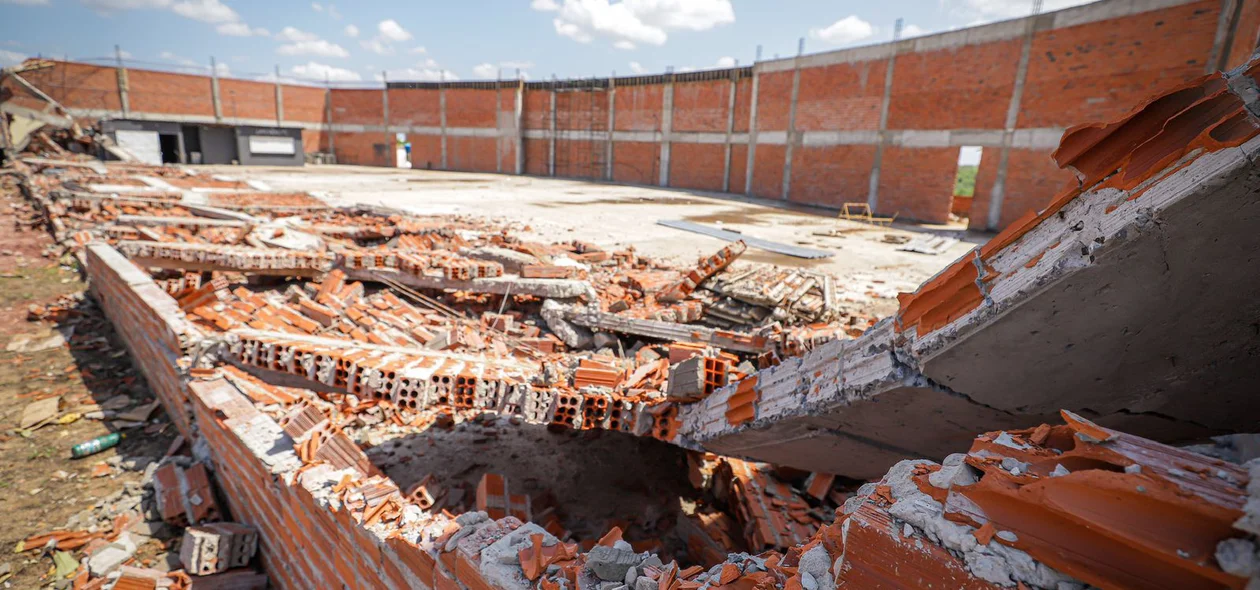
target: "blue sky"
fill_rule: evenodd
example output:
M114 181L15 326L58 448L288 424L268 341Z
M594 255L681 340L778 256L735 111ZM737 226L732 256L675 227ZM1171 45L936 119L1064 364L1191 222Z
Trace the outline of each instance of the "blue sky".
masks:
M751 63L760 44L764 59L795 54L799 38L805 37L807 53L890 40L896 18L905 18L906 35L926 34L1029 14L1033 0L631 0L366 1L238 0L0 0L0 67L37 55L80 60L112 57L117 43L134 67L207 72L213 55L221 74L243 78L271 78L278 65L283 78L371 85L386 71L390 80L482 79L514 76L518 67L528 79L623 75L699 69ZM1090 0L1045 0L1043 11L1083 4Z

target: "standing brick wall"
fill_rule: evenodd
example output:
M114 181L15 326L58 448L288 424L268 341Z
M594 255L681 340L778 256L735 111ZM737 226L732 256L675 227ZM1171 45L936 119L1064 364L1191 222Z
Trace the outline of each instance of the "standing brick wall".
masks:
M196 328L186 321L175 300L159 287L148 274L106 244L94 242L85 249L85 265L90 282L90 293L102 308L130 353L130 358L140 369L168 415L185 438L191 438L192 429L186 391L177 363L189 338L198 336Z
M674 187L713 191L722 191L725 150L724 145L707 143L674 143L671 147L671 163L669 185Z
M708 81L674 83L673 93L673 108L672 131L726 132L730 112L729 103L731 84L729 80L712 80ZM721 173L721 163L718 161L718 173Z
M222 113L223 117L229 120L242 118L276 120L275 84L225 78L220 80L220 94Z
M986 148L970 227L996 230L1028 209L1043 206L1064 174L1045 164L1050 142L1043 139L1077 123L1116 118L1148 96L1204 74L1212 68L1244 62L1260 36L1260 2L1235 3L1218 0L1163 0L1159 3L1105 0L1087 6L917 39L757 64L756 152L752 182L744 182L753 80L747 73L736 82L729 191L827 206L868 199L873 168L880 165L876 204L880 213L935 222L947 220L956 166L945 164L946 154L972 142ZM725 133L730 119L730 78L688 81L688 74L616 86L613 181L658 185L662 172L662 139L650 140L643 132L663 134L665 116L672 116L667 184L681 188L721 190L726 146L678 136L690 133ZM390 89L390 125L427 128L407 135L419 160L441 168L439 93L446 92L446 127L470 130L496 129L497 141L448 134L446 161L448 169L515 172L517 145L524 144L524 173L550 175L552 89L525 89L520 117L527 139L516 128L516 87ZM556 143L556 176L604 178L608 92L556 91L558 130L596 130L591 140L562 137ZM132 110L155 115L213 116L210 85L206 77L128 69ZM333 89L333 124L362 126L337 133L337 147L342 162L391 166L371 148L381 140L353 135L384 131L381 89ZM118 111L116 72L110 67L58 62L52 67L23 74L71 108ZM326 123L325 88L284 86L284 121L305 124L306 150L326 149L326 136L312 128ZM223 117L274 120L273 88L267 83L222 79ZM1011 140L999 224L990 228L987 212L1004 140ZM1013 136L1003 138L1025 42L1030 50ZM880 159L880 113L887 99L888 116ZM665 84L673 84L672 115L664 111ZM885 100L885 80L892 55L892 86ZM793 124L792 89L794 76L799 79ZM791 175L784 195L784 167L791 164ZM1041 141L1019 143L1036 132ZM790 161L783 138L793 143Z

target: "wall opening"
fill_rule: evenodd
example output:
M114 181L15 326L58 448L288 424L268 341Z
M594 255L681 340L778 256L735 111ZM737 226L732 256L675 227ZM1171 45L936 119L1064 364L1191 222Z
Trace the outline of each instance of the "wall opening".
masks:
M162 164L178 163L182 163L179 144L179 136L176 134L164 134L159 134L159 143L161 154Z
M406 138L406 133L395 133L395 167L400 168L412 168L410 157L412 145Z
M954 186L950 208L951 221L969 218L975 190L976 179L983 150L982 146L962 146L960 150Z

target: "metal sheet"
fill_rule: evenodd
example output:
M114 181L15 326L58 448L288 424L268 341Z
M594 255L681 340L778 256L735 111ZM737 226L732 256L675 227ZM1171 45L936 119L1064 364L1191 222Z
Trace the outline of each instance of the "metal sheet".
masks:
M813 249L779 243L752 237L748 235L680 220L658 220L657 224L685 231L698 233L730 242L743 240L748 246L768 251L800 258L811 259L827 258L833 256L832 252Z

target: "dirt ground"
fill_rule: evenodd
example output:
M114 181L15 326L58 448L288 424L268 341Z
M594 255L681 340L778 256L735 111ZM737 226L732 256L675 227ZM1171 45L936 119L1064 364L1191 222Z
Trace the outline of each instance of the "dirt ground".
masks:
M60 322L26 321L28 305L55 303L59 297L82 292L85 286L75 268L62 267L55 255L46 258L42 253L53 242L43 229L27 226L33 215L7 177L0 182L0 348L31 333L46 337L73 326L73 333L65 344L37 352L0 351L0 515L0 546L12 548L29 536L61 529L72 515L97 505L130 482L137 485L144 470L128 469L145 460L161 458L174 439L176 430L158 407L147 426L127 430L119 446L80 460L70 459L71 446L112 432L108 421L72 417L93 405L125 395L128 402L121 411L150 403L154 398L103 315L90 303L77 303ZM6 588L51 587L51 559L37 550L15 553L8 549L0 559L0 569L11 567L11 575L2 586ZM59 418L70 423L56 422L26 431L18 428L27 404L52 397L60 397ZM137 554L142 560L162 550L161 546L143 546Z

